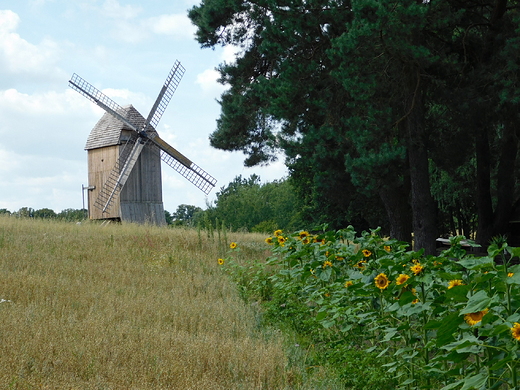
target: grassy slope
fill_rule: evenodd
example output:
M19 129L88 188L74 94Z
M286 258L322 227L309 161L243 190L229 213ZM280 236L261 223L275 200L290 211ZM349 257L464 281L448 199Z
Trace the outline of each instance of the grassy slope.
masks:
M224 256L226 244L196 235L197 231L177 229L162 229L130 225L101 227L93 224L81 225L24 220L2 217L0 221L0 299L11 300L0 304L0 388L27 389L205 389L286 389L286 357L279 337L261 335L255 327L254 314L237 295L235 288L219 270L216 259ZM262 256L253 242L249 247L252 256ZM260 243L264 238L248 235L246 240ZM229 236L229 240L239 240L245 237Z

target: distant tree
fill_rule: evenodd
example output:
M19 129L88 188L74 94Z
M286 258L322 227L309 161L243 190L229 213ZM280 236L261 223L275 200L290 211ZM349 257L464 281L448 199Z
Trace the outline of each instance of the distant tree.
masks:
M293 230L302 226L299 203L293 188L287 180L276 181L262 184L259 176L254 174L247 178L243 178L240 174L226 187L221 188L213 205L209 205L208 209L204 212L207 219L211 220L215 224L222 223L234 230L266 232L276 229Z
M22 218L31 218L34 216L34 212L35 210L29 207L22 207L16 212L15 213L16 216Z
M195 218L197 213L204 211L199 207L192 205L180 204L177 209L171 216L172 222L174 225L193 226Z
M171 213L169 211L165 210L165 218L167 225L172 225L173 223L173 219Z
M42 208L44 209L35 210L33 214L33 217L35 218L48 219L55 218L58 216L57 215L52 209L46 208Z
M88 212L86 209L65 209L58 213L56 218L71 222L77 222L85 220L87 218Z
M0 209L0 215L11 215L11 212L9 210L5 209Z

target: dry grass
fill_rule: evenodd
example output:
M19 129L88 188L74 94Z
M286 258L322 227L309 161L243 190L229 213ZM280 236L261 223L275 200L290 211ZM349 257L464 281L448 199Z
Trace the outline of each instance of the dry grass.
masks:
M2 217L0 223L0 299L10 300L0 304L0 389L17 389L284 389L287 376L284 371L287 360L279 336L267 336L256 329L254 314L238 297L235 288L218 268L216 259L225 255L225 245L191 230L158 228L130 225L101 227L94 224L81 225L24 220ZM228 241L248 241L244 253L259 254L263 237L251 235L229 235Z

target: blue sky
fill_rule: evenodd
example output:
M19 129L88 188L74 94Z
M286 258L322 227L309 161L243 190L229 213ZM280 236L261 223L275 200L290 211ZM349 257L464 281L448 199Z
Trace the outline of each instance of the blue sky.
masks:
M103 114L101 109L67 86L72 73L78 74L121 105L132 104L146 117L175 60L179 60L187 70L157 129L160 136L217 179L217 186L208 197L167 166L163 165L163 199L165 209L172 212L181 204L190 204L205 208L206 202L213 202L217 191L239 175L247 177L255 172L264 182L282 178L287 174L282 160L268 167L243 168L243 154L217 150L210 147L208 137L215 128L220 109L217 100L225 87L217 83L216 65L224 61L233 61L234 53L231 48L201 49L194 37L195 29L187 17L187 10L198 3L194 0L127 0L0 0L0 208L16 211L22 207L51 208L57 212L69 208L82 208L82 186L87 184L87 155L84 148L89 132Z

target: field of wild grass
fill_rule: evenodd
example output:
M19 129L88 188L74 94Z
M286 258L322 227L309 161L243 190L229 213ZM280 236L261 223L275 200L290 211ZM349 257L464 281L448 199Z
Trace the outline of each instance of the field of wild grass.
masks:
M224 257L230 242L241 241L241 255L252 258L265 258L264 236L246 235L210 236L192 230L159 228L129 225L72 224L1 217L0 225L0 389L248 389L288 389L287 358L279 333L260 330L253 308L241 300L235 287L219 268L217 258Z

